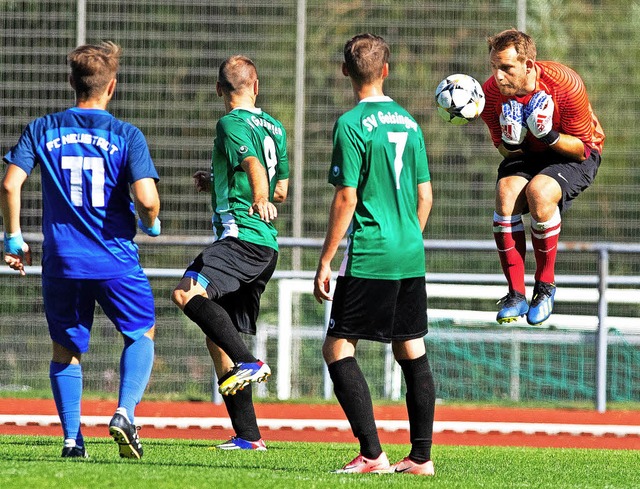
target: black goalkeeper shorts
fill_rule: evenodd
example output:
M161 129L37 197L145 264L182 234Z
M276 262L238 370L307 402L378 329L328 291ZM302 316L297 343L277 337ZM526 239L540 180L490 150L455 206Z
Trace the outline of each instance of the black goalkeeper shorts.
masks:
M538 174L544 174L556 180L562 189L562 198L558 205L561 213L569 209L573 200L590 186L595 178L601 162L601 155L597 152L592 150L588 158L580 163L562 156L551 150L542 153L530 153L518 158L503 160L498 169L498 180L508 176L521 176L530 181Z

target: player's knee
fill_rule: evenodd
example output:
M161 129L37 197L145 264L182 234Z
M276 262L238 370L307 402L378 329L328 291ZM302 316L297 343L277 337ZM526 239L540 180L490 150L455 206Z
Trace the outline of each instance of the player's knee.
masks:
M547 178L535 178L527 185L526 190L527 201L531 204L533 202L540 202L557 204L562 196L562 190L559 184L554 179L544 176Z
M154 325L146 332L145 332L144 336L145 336L151 340L154 341L155 337L155 325Z
M323 358L326 364L328 365L334 361L334 357L332 351L332 349L328 346L326 342L325 342L322 347L322 352Z
M172 301L183 311L187 304L194 296L199 295L210 299L208 292L202 285L192 278L184 277L178 284L173 291L171 295Z
M52 361L56 363L67 364L81 364L81 353L71 350L64 346L52 340Z
M171 299L174 304L178 306L182 311L191 297L191 296L188 292L179 286L173 290L171 295Z
M322 352L324 360L327 365L343 359L350 356L354 356L355 352L355 346L357 342L356 340L350 340L328 336L327 335L322 347Z
M540 186L527 190L527 200L531 214L537 221L545 221L553 215L557 208L561 195L560 196L551 188Z
M513 213L513 209L518 207L522 203L523 197L523 189L527 184L526 180L519 178L503 178L498 181L496 188L496 212L501 215L510 215Z
M426 354L426 348L423 337L418 339L397 341L392 341L392 350L394 357L397 361L416 359Z

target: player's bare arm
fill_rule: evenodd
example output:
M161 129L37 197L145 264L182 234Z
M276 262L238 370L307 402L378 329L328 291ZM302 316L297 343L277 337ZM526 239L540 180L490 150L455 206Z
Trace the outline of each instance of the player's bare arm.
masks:
M26 180L28 176L26 172L16 165L7 165L6 172L0 190L0 196L4 221L4 229L7 234L20 232L21 190L23 184Z
M556 143L550 146L551 149L560 154L572 160L583 162L586 158L584 143L577 137L567 134L560 133L560 137Z
M285 202L286 198L287 198L288 192L289 179L283 179L277 181L274 194L273 201L277 203L281 203Z
M27 173L16 165L8 165L6 171L0 190L0 201L4 220L5 238L14 237L21 242L19 247L22 253L4 253L4 262L11 268L18 271L24 276L26 273L24 269L24 265L31 265L31 254L28 245L22 241L20 225L21 197L21 192L22 186L28 177ZM7 243L5 243L5 251L7 248Z
M136 210L144 225L148 227L152 227L159 213L160 207L160 202L159 197L154 179L150 178L144 178L134 182L131 186Z
M256 211L263 221L270 222L277 217L277 209L273 203L269 201L269 184L266 170L260 161L254 157L248 157L240 164L247 175L252 192L253 202L249 210L249 215L253 215Z
M323 300L331 300L329 285L331 277L331 262L336 253L340 243L344 237L348 229L354 214L357 202L356 188L340 186L336 186L334 197L331 205L327 232L321 253L314 281L314 295L317 301L321 304Z
M523 155L524 153L523 149L510 150L506 148L502 143L498 148L497 148L500 154L505 158L511 158Z
M560 133L560 136L557 142L550 146L551 149L560 154L572 160L579 161L584 161L586 158L584 143L577 137L567 134ZM525 153L522 149L510 150L501 144L497 149L504 158L511 158L523 155Z
M194 185L197 192L210 192L211 188L211 172L202 170L199 170L194 173L193 177L194 181Z
M420 229L424 231L426 224L432 208L433 196L431 182L424 182L418 185L418 197L417 214L420 225Z

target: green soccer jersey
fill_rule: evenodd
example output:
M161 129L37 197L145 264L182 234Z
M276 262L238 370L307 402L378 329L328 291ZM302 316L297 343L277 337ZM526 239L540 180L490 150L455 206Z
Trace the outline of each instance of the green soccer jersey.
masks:
M255 157L264 165L269 179L271 200L273 197L277 181L289 178L289 167L286 144L286 133L281 123L260 109L247 109L237 108L224 116L217 122L211 168L212 182L213 229L217 240L231 236L239 239L278 250L277 239L277 232L273 224L261 220L257 213L250 216L248 212L253 200L248 178L241 166L242 161L248 157Z
M396 280L406 278L425 276L425 260L422 234L417 216L418 184L430 181L430 176L424 141L420 127L409 113L389 97L382 96L367 98L339 118L334 127L334 145L329 183L356 188L358 201L349 230L347 251L339 274L363 278Z

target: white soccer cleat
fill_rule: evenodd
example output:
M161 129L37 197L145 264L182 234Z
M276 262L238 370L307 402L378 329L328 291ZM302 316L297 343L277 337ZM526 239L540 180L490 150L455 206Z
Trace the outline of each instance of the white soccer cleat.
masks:
M377 459L368 459L360 454L341 469L335 471L335 473L389 473L391 468L391 467L386 454L383 451Z
M418 475L431 476L435 475L434 463L430 460L423 463L419 464L413 461L409 457L405 457L405 458L395 464L391 466L391 472L396 473L402 473Z

